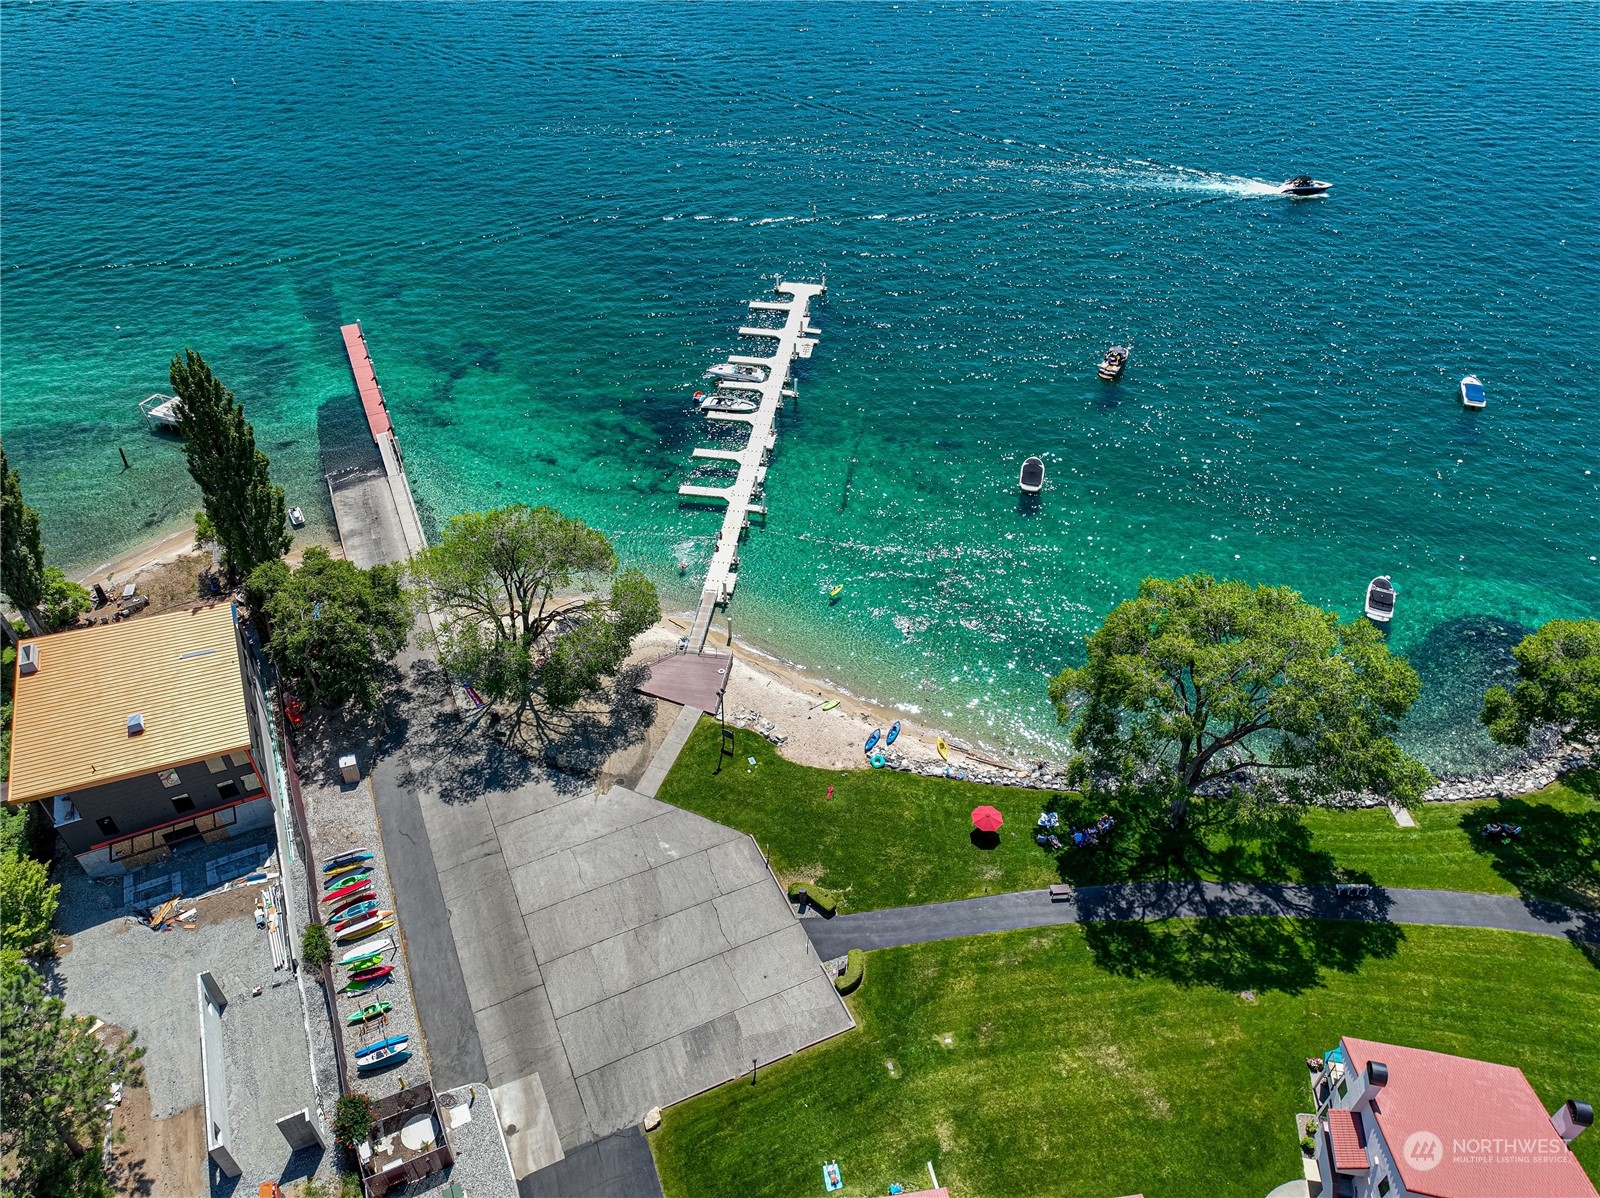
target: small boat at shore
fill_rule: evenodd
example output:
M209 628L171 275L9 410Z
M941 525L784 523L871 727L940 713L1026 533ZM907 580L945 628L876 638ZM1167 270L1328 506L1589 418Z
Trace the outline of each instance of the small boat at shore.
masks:
M365 862L358 860L354 860L323 869L325 886L333 883L334 879L346 874L353 874L370 870L371 866Z
M1476 376L1468 375L1461 380L1460 387L1460 394L1463 407L1469 410L1481 410L1485 408L1486 402L1482 383Z
M383 961L381 952L376 952L348 963L345 967L354 975L382 965Z
M865 742L864 751L870 754L872 750L878 743L882 737L882 728L875 728L868 737Z
M342 900L339 904L329 911L325 917L327 921L342 919L355 907L376 898L375 890L367 888Z
M328 859L323 866L321 872L326 875L331 874L353 862L372 861L375 857L374 853L364 848L359 848L345 852Z
M937 739L935 748L940 758L948 762L949 758L948 747L947 742L941 737Z
M1036 456L1030 456L1023 462L1019 475L1019 489L1025 494L1034 495L1041 491L1045 477L1045 468L1042 459Z
M356 905L345 911L340 919L331 924L330 929L335 935L353 926L364 918L369 916L378 909L378 900L374 898Z
M884 744L887 746L892 746L899 736L901 729L901 722L897 719L891 726L885 738Z
M1394 613L1396 594L1390 576L1379 576L1371 581L1368 587L1365 606L1366 617L1377 623L1386 624L1390 622Z
M394 965L380 965L353 973L348 980L353 984L369 984L388 977L394 972Z
M335 937L338 941L348 943L357 941L394 926L393 910L375 912L367 918L346 929Z
M1107 381L1114 381L1119 378L1125 369L1131 353L1131 346L1114 346L1107 350L1098 367L1098 374L1101 379Z
M336 903L340 900L349 898L371 884L371 873L365 873L352 878L341 877L334 880L345 884L323 896L323 903Z
M391 939L386 938L372 945L361 945L347 952L344 957L340 959L340 964L346 967L350 967L356 962L371 956L379 954L393 947L393 943Z
M760 366L728 362L714 365L707 370L705 377L728 381L752 383L764 383L768 376L767 368Z
M387 1014L392 1008L392 1002L388 1000L380 1000L363 1007L347 1016L347 1026L353 1026L368 1022Z
M408 1042L409 1037L403 1034L389 1037L353 1051L354 1055L358 1060L388 1049L395 1049L404 1047Z
M409 1059L412 1054L407 1048L386 1048L358 1062L357 1066L358 1072L370 1072L402 1063Z
M1317 180L1308 175L1303 175L1286 180L1278 189L1280 194L1293 198L1312 198L1324 195L1331 189L1332 184L1324 181Z

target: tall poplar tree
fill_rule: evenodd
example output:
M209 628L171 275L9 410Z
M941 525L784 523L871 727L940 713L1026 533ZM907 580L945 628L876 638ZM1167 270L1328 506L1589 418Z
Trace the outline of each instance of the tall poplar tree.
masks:
M187 349L171 361L170 380L178 399L178 429L184 440L190 473L201 489L205 514L223 552L223 566L232 578L241 578L257 566L277 559L289 548L284 491L270 482L268 457L256 447L253 430L232 393L214 375L201 356Z
M44 560L39 515L24 500L17 471L10 466L0 446L0 587L36 633L43 630L39 608L45 593Z

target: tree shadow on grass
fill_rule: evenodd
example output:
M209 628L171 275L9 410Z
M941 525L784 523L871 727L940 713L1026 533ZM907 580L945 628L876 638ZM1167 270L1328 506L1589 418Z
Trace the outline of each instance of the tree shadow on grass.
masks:
M1461 814L1459 825L1476 851L1488 857L1495 872L1518 888L1525 898L1591 910L1600 909L1600 811L1570 812L1518 798L1500 799L1493 808L1479 808ZM1521 834L1513 839L1499 840L1484 836L1484 826L1493 823L1521 826Z
M1405 938L1402 928L1387 922L1249 916L1086 924L1085 938L1097 965L1111 974L1133 978L1159 978L1183 987L1207 987L1230 992L1253 991L1298 994L1321 985L1325 971L1354 972L1369 958L1393 958Z
M1173 881L1217 878L1235 881L1320 884L1373 881L1369 875L1340 868L1332 854L1316 847L1296 808L1281 806L1254 806L1219 797L1191 802L1187 819L1175 826L1169 817L1167 797L1132 791L1108 795L1056 794L1049 805L1061 816L1060 838L1067 847L1053 852L1061 879L1076 886L1103 885L1134 881ZM1105 815L1114 818L1116 827L1089 846L1073 846L1070 831L1090 828Z

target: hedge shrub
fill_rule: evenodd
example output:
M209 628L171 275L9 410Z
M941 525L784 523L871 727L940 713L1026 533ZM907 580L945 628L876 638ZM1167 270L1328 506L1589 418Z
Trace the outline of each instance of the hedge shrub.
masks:
M835 980L836 989L842 994L850 993L859 986L864 976L865 955L862 950L853 948L848 951L846 967Z
M788 893L792 899L803 899L826 917L831 917L838 911L839 899L836 894L813 883L794 882L790 885Z
M326 928L317 922L306 925L303 933L301 949L302 960L313 967L318 968L332 960L332 946Z

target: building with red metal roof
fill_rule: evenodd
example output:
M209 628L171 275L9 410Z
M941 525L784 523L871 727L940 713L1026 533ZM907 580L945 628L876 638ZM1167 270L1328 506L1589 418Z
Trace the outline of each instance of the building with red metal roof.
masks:
M1317 1160L1328 1198L1400 1198L1405 1195L1452 1198L1594 1198L1598 1192L1568 1146L1594 1119L1588 1103L1571 1099L1549 1114L1521 1071L1511 1066L1347 1037L1329 1055L1315 1088L1318 1101Z

